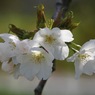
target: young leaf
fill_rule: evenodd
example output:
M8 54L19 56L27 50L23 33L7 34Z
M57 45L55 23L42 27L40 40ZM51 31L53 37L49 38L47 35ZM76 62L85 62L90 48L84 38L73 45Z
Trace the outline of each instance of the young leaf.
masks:
M37 26L36 24L37 29L46 27L46 22L44 10L44 5L41 4L37 6Z
M14 25L13 24L9 24L9 31L13 32L14 33L21 39L29 39L34 36L35 32L29 32L25 30L18 28Z

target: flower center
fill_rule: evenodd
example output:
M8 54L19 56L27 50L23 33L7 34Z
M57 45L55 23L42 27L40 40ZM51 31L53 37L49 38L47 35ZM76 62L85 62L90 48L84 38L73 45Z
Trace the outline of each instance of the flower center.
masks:
M35 63L41 63L45 58L43 54L41 53L43 52L37 51L33 51L32 54L32 59L34 62Z
M85 54L79 54L78 57L81 61L88 61L90 56L90 54L89 56L86 52Z
M55 41L55 38L52 37L52 35L46 35L45 38L45 42L51 44Z

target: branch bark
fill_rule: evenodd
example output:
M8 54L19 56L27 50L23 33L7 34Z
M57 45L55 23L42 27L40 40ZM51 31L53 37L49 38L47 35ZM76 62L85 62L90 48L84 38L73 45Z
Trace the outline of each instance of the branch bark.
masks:
M60 11L62 11L62 17L64 18L67 11L68 11L70 4L72 0L57 0L56 3L56 9L52 18L55 20L57 19L55 18L57 18Z
M62 16L64 18L66 13L69 8L69 6L72 0L57 0L56 3L56 10L53 16L52 15L52 19L56 20L57 17L60 11L63 9ZM45 86L47 81L49 80L47 79L48 80L44 80L42 79L39 83L37 87L36 87L34 91L35 95L42 95L42 90L43 92L44 86ZM54 72L56 67L55 64L55 59L53 62L52 72Z
M39 83L37 87L36 87L34 91L35 95L42 95L42 92L46 83L48 79L47 80L43 80L43 78ZM53 60L53 63L52 72L56 71L55 70L55 60Z

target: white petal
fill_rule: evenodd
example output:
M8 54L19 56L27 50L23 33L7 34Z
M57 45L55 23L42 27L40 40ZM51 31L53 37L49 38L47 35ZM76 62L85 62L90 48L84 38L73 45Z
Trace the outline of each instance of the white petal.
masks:
M34 35L33 40L35 41L39 43L40 43L44 42L44 38L40 36L42 35L38 34L40 33L38 32Z
M2 33L4 34L0 34L0 37L6 42L10 42L11 41L15 42L19 41L18 37L14 35L6 33Z
M94 68L95 66L95 60L91 60L89 61L84 65L83 69L83 73L90 75L92 75L94 70L95 70Z
M54 59L54 57L50 51L47 51L41 48L40 47L40 51L44 54L45 60L46 61L45 64L46 62L48 66L52 67L53 63L52 62Z
M47 51L53 55L54 53L54 46L48 44L42 43L41 42L41 46Z
M20 71L20 64L18 64L15 66L14 73L14 78L16 79L20 78L18 77L21 76Z
M17 60L20 64L21 62L20 69L20 74L25 77L29 80L32 80L37 74L38 76L38 74L41 70L41 74L40 72L41 76L39 74L39 78L40 76L42 78L43 76L45 80L47 76L48 78L50 74L51 73L47 73L47 75L45 72L46 75L44 75L44 72L46 71L42 72L44 70L46 70L44 68L42 69L43 66L47 67L48 69L48 67L51 68L52 68L53 63L52 62L54 58L50 53L41 48L35 47L30 49L32 50L28 53L30 54L20 55L17 56ZM32 57L28 55L30 55L32 51L38 51L42 52L43 56L44 54L45 59L46 60L44 60L40 63L36 64L38 63L34 63L34 61L30 58Z
M40 64L30 63L23 63L22 65L21 63L20 70L21 75L22 75L28 79L29 80L33 80L34 76L39 72L40 68Z
M11 61L9 64L7 60L6 62L3 62L2 65L2 70L6 72L11 73L14 71L14 65Z
M55 38L56 38L60 37L61 33L60 29L58 28L54 28L50 31L52 32L52 36Z
M79 78L82 73L83 69L83 64L80 63L79 60L76 59L74 64L75 66L75 74L76 72L75 77L76 79L80 79Z
M95 49L95 40L91 40L83 44L83 46L82 46L80 51L85 50L89 50L93 48Z
M57 46L53 49L55 49L54 54L55 59L59 60L63 60L68 57L69 51L69 49L67 45L63 46Z
M71 56L72 57L67 58L67 62L74 62L78 54L79 53L76 53Z
M19 41L16 46L15 51L16 55L17 54L23 53L21 54L28 52L29 48L28 43L28 39L20 41Z
M28 42L28 44L30 48L33 47L39 47L40 45L37 41L31 40Z
M12 57L12 60L13 64L17 65L19 62L18 63L17 59L16 56Z
M28 55L27 54L25 55L21 55L21 54L17 56L16 57L17 62L23 64L23 63L27 63L29 59Z
M9 45L5 43L0 43L0 61L4 62L5 61L9 60L10 57L13 56L12 50L11 50Z
M52 67L52 64L48 64L51 63L54 59L54 57L50 51L46 50L43 48L42 48L35 47L30 50L33 51L35 50L36 51L40 51L43 55L45 57L45 61L49 63L47 64Z
M42 63L41 66L41 68L38 74L37 75L37 76L39 80L43 79L44 80L48 79L51 75L52 71L52 67L48 66L44 63Z
M68 30L61 30L61 35L60 39L64 42L70 42L74 40L72 33Z
M29 46L30 48L35 47L39 47L40 46L38 42L33 40L27 39L23 40L19 42L20 47L22 45L24 48L26 45L27 49Z
M40 36L44 37L46 35L51 35L52 33L50 29L48 28L44 28L42 29L41 29L38 31L40 35Z
M48 55L50 56L47 56L46 60L46 64L51 67L53 66L53 63L52 63L54 59L54 56Z

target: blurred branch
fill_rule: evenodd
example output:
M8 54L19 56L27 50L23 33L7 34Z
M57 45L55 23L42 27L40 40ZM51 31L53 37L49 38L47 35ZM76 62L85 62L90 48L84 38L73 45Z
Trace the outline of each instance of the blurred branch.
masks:
M57 0L56 3L56 9L52 18L55 20L56 20L56 19L61 11L62 11L62 17L64 18L67 11L68 11L69 7L70 4L72 0Z
M42 79L34 91L35 93L35 95L42 95L42 92L45 85L47 81L48 80L44 80Z
M61 8L63 9L62 16L64 18L67 11L68 11L70 4L72 0L62 0L63 7Z
M61 14L62 18L64 18L67 11L71 2L71 0L57 0L56 3L56 10L53 16L52 15L52 20L53 18L55 22L56 21L61 11L62 11L62 16ZM43 92L44 86L45 86L47 81L49 80L47 79L48 80L44 80L42 79L39 83L37 87L36 87L34 91L35 93L35 95L42 95L42 90ZM55 61L54 59L53 64L52 72L54 72L56 67L55 65Z
M47 81L48 80L44 80L42 79L39 83L37 87L36 87L34 91L35 93L35 95L42 95L42 92ZM53 63L52 72L56 71L55 70L55 60L53 60Z

